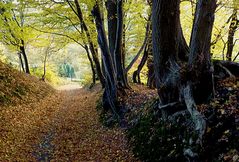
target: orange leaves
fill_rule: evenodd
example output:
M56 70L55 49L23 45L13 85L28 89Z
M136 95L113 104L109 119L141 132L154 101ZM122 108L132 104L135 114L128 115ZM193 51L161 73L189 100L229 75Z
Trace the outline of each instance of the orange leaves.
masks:
M0 159L6 161L34 161L42 159L48 159L52 161L136 161L130 151L123 133L120 129L109 129L102 126L98 119L98 114L95 108L95 104L99 94L97 89L90 91L83 89L77 89L79 90L63 91L55 94L37 102L29 104L25 104L17 106L8 107L1 111L1 116L5 120L0 120L0 130L3 135L0 139L0 146L4 148L4 150L0 150Z
M0 62L0 106L7 105L15 105L28 102L29 103L39 101L37 100L42 99L53 92L53 88L52 88L48 85L37 78L18 71L12 68L11 67Z

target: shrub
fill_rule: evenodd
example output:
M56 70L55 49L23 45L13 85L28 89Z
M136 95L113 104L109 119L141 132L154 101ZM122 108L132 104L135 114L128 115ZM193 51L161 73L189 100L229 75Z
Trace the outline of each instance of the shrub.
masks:
M128 129L127 135L130 143L133 149L134 154L142 160L145 161L186 161L186 160L183 154L184 149L189 147L190 140L191 134L192 123L188 120L190 117L188 114L184 115L180 115L173 120L167 120L165 121L161 119L159 113L152 108L146 108L148 112L147 113L143 113L137 123L133 125L130 129Z

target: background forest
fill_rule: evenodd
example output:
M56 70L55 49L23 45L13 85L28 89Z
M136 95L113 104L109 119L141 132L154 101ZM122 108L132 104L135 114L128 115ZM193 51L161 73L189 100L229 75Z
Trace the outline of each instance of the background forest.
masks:
M17 69L28 71L32 71L32 74L41 77L44 73L44 65L47 69L46 76L50 82L57 82L57 77L62 76L62 66L66 63L73 67L76 74L75 77L84 82L91 82L92 74L91 65L96 68L95 62L89 49L87 41L86 34L83 30L77 14L66 2L56 1L1 1L2 8L1 15L1 60L13 65ZM232 0L226 1L219 1L215 16L215 21L212 34L211 49L213 58L223 60L229 60L238 61L238 56L239 44L238 37L237 2ZM138 0L136 1L130 0L124 2L124 26L125 62L126 67L138 53L144 42L147 20L149 17L149 6L147 2ZM188 44L189 42L191 33L196 2L192 1L182 1L180 4L180 14L183 33ZM99 48L97 44L97 32L89 8L92 7L93 1L83 1L78 3L81 5L83 17L89 33L95 48ZM147 65L145 65L141 73L144 84L147 80ZM137 67L143 52L137 58L137 62L129 72L130 79L133 72ZM24 47L28 62L26 65L20 46ZM19 60L22 57L22 66ZM100 61L100 55L97 55L98 59Z

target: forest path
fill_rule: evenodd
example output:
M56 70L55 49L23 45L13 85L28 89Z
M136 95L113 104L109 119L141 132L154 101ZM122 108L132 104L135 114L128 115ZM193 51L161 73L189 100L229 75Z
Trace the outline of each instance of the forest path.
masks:
M48 130L42 139L37 145L33 153L37 161L135 161L132 159L132 155L128 149L127 142L125 138L124 134L121 130L117 129L108 129L103 127L99 120L98 114L96 110L96 102L98 98L99 94L96 89L90 90L85 89L78 86L67 86L69 85L60 88L61 98L60 98L62 102L59 106L59 110L52 115L51 121L47 128Z
M94 88L90 90L78 87L77 89L64 90L58 91L55 95L46 97L43 101L22 106L20 111L13 115L14 122L12 118L6 119L10 124L2 129L6 132L3 141L9 145L1 146L5 150L0 151L0 161L54 161L61 162L102 161L136 161L131 152L127 143L124 132L116 127L112 129L103 127L99 120L99 115L96 109L96 102L100 95L99 88Z

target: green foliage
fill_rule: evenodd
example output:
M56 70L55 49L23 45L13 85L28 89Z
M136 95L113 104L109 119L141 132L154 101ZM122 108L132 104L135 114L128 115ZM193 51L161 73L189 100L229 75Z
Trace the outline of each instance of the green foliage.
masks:
M75 77L75 73L74 68L69 64L66 63L62 64L59 68L59 74L61 77L65 77L74 78Z
M45 78L47 82L48 82L54 85L58 85L61 84L61 80L59 76L57 74L51 67L47 67L47 70ZM37 78L42 78L43 72L44 74L43 68L31 68L31 71L32 75L39 77Z
M30 29L27 25L28 20L27 9L28 8L26 3L22 0L19 0L15 2L10 1L6 2L2 1L0 3L0 37L0 41L4 44L10 49L15 50L13 51L19 50L19 47L24 45L23 43L27 42L30 38L34 37L36 35Z
M92 85L92 75L91 74L88 74L84 75L82 80L81 83L83 85L87 87L91 87Z

